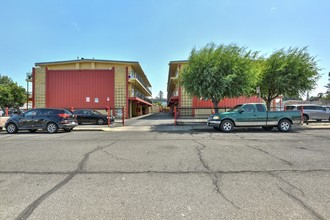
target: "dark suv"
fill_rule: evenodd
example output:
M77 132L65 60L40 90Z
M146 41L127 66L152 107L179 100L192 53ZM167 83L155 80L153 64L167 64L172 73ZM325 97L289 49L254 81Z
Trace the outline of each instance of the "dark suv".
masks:
M77 121L74 116L69 110L56 108L36 108L38 109L33 109L21 114L10 117L7 121L5 125L7 132L11 134L13 133L17 133L18 130L28 130L31 132L35 132L39 129L45 130L50 133L56 133L59 129L63 129L66 132L70 132L74 127L78 125Z

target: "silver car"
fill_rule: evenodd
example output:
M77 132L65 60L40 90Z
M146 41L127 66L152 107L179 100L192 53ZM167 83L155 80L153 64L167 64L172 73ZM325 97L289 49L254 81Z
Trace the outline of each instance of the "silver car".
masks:
M294 105L288 105L286 106L286 110L302 110L304 121L305 122L311 120L315 120L319 121L324 120L329 120L330 122L330 111L325 107L319 105L311 104L296 104Z

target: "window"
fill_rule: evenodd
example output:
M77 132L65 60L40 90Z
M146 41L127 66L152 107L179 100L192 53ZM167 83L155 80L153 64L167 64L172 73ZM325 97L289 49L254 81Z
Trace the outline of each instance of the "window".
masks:
M244 105L243 108L245 112L254 112L255 110L254 111L254 106L249 104L248 105Z
M83 114L86 115L91 115L90 111L83 111Z
M27 112L26 111L25 116L29 116L28 117L36 115L38 110L33 110L31 111Z
M265 112L265 110L264 105L260 104L256 104L257 111L260 112Z

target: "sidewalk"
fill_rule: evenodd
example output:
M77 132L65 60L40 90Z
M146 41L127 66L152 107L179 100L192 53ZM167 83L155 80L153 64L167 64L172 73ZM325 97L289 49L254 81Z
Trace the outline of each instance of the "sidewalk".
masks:
M107 125L98 126L100 125L80 125L74 128L75 131L153 131L166 131L173 132L177 131L202 130L213 130L213 128L209 126L205 125L179 125L175 126L173 125L143 126L126 125L124 126L123 127L121 123L114 123L116 124L111 124L109 128ZM295 128L304 129L304 130L325 129L329 129L330 131L330 123L309 123L308 125L304 124L300 126L296 126Z
M141 116L128 119L125 120L125 126L123 126L121 120L117 120L112 124L110 126L106 125L79 125L73 129L76 131L132 131L158 131L162 132L166 131L173 132L178 131L201 130L213 130L213 128L206 125L200 124L184 124L174 126L174 119L173 121L170 119L163 124L151 125L135 125L134 122L148 117L152 117L153 113ZM330 122L309 122L311 123L301 125L296 128L305 129L330 129ZM5 123L8 117L0 117L0 125ZM5 131L5 128L2 129ZM159 122L161 123L165 121Z

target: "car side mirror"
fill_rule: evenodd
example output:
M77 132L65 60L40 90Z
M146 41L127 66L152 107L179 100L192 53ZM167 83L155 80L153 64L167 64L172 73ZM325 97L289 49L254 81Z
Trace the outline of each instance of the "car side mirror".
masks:
M241 113L245 111L244 109L239 109L239 111L237 112Z

